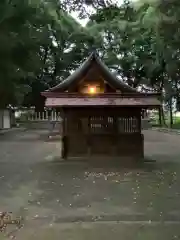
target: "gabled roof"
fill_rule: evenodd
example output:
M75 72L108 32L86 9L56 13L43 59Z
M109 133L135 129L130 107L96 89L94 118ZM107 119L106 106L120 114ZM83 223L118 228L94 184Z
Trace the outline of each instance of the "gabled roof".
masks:
M100 73L109 84L111 86L122 91L122 92L133 93L137 92L137 90L129 86L112 74L108 68L99 57L96 52L93 52L82 64L79 68L66 79L54 87L53 87L46 91L54 92L58 92L58 91L62 92L67 90L69 86L76 85L88 72L92 65L92 64L96 63L100 72Z

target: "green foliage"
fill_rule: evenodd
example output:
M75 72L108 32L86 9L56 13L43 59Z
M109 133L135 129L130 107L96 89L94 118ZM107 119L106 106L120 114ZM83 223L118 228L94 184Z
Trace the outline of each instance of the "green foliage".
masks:
M120 5L116 4L112 1L89 1L83 0L79 1L73 0L64 1L54 0L39 1L5 0L0 0L0 52L1 56L0 63L0 94L1 98L0 107L4 107L10 104L18 105L22 104L26 106L35 105L39 110L43 107L44 99L40 97L40 92L50 87L55 85L69 75L72 70L75 70L88 54L91 48L95 47L103 57L108 66L120 76L125 82L134 87L141 87L141 90L162 91L165 103L170 103L172 99L180 99L180 93L179 89L180 81L179 61L180 46L179 42L180 34L179 28L180 18L180 2L177 0L166 1L158 0L140 0L133 3L126 1ZM68 13L75 9L80 13L81 17L89 16L89 22L84 28Z
M180 2L176 0L168 1L152 0L154 1L140 1L133 3L127 1L119 7L110 5L108 7L99 9L95 14L91 16L90 21L99 29L101 28L101 33L104 38L104 42L103 47L108 54L108 56L113 56L115 64L111 61L109 61L109 66L116 70L127 83L135 87L140 86L145 89L150 89L154 91L159 91L164 92L166 101L172 97L176 98L179 94L179 32L179 8Z
M15 1L2 0L0 3L0 53L1 57L0 62L0 94L1 98L0 107L5 107L9 104L15 105L20 104L31 105L40 102L42 106L44 101L40 101L40 92L54 85L60 80L68 75L70 71L76 67L80 60L83 53L84 47L89 40L89 35L86 30L81 27L73 18L60 8L58 1L30 1L14 0ZM24 102L22 101L25 95Z

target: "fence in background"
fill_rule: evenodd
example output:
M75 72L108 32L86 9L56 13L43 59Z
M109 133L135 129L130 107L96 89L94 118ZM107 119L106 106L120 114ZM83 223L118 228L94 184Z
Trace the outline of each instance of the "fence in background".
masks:
M29 112L22 113L17 122L18 122L28 128L47 129L51 129L53 125L57 129L59 129L62 121L62 119L60 115L60 112L52 111L37 112L27 111ZM142 129L147 129L151 127L151 125L149 119L146 115L143 115L142 118Z
M51 112L45 111L43 112L37 112L31 113L27 115L27 120L30 121L60 121L63 119L60 117L60 113L58 112L53 111Z
M59 112L53 111L36 112L29 110L30 111L25 111L20 113L16 119L16 121L20 126L31 129L42 129L51 131L54 130L58 132L59 132L59 129L61 129L61 125L62 119Z

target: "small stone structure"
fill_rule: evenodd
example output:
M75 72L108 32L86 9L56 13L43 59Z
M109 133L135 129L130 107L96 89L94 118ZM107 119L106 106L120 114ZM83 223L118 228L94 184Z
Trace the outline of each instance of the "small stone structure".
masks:
M11 114L9 109L2 109L4 110L0 110L0 129L7 129L11 128Z

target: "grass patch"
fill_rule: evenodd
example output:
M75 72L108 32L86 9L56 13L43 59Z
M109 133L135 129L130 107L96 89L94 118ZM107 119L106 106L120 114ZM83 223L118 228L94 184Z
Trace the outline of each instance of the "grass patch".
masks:
M153 127L164 127L162 128L166 127L171 127L173 130L174 129L180 129L180 117L174 116L173 119L173 125L172 127L170 125L170 118L168 115L166 118L166 125L163 124L162 126L159 125L159 119L158 115L155 115L153 119L152 117L150 120L150 122Z

